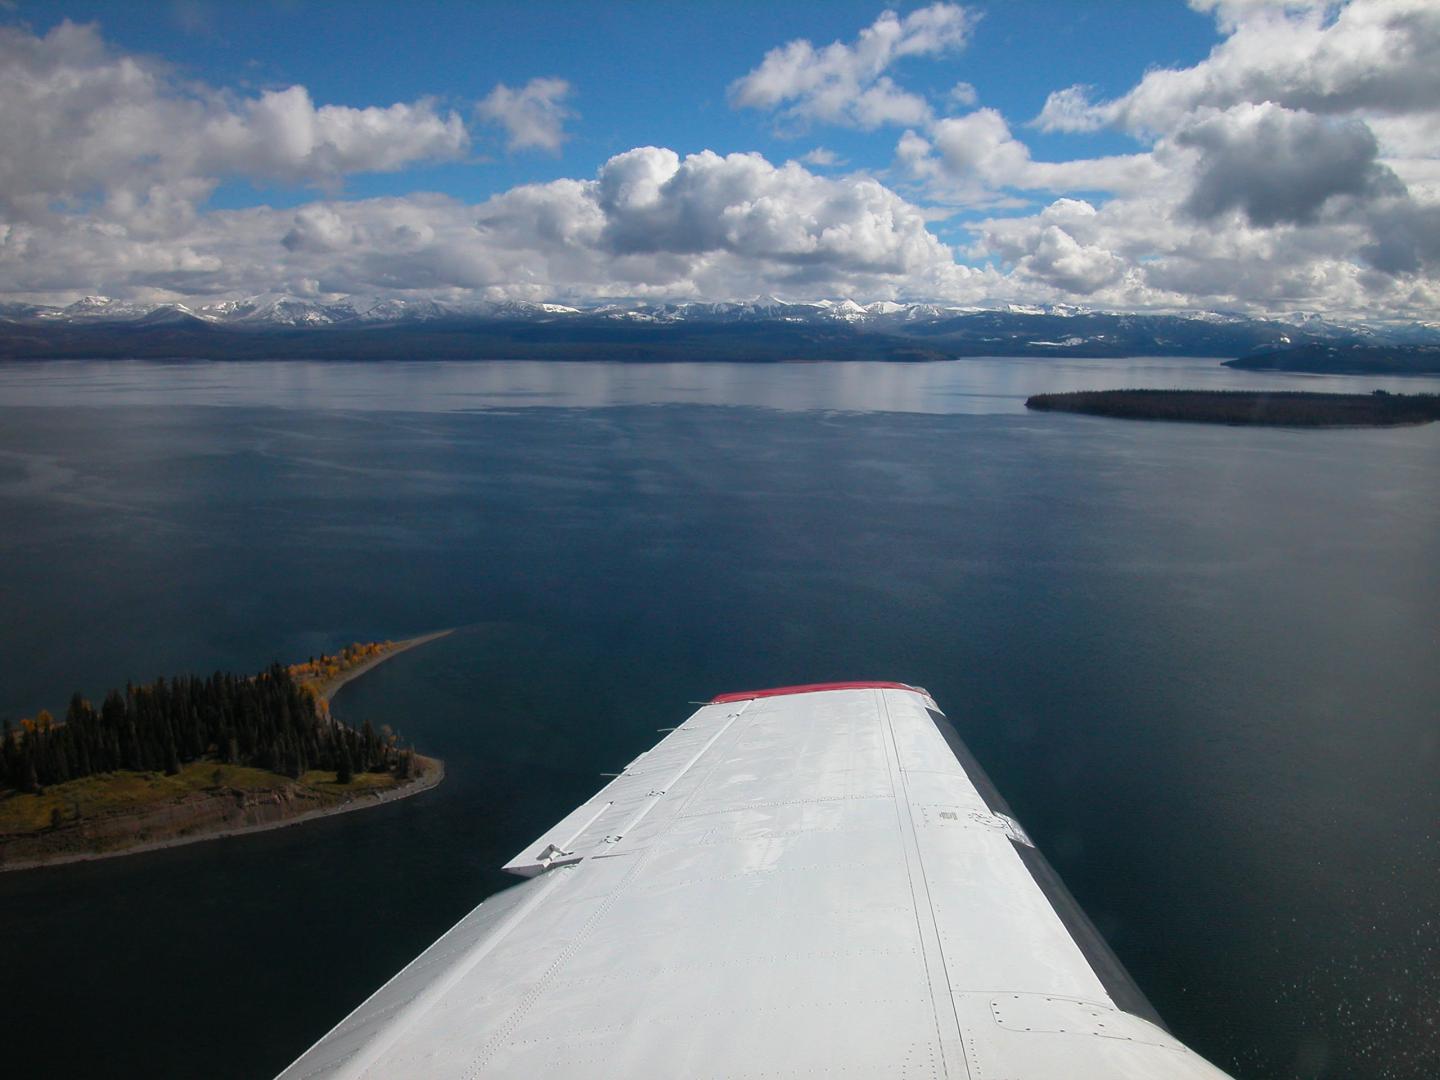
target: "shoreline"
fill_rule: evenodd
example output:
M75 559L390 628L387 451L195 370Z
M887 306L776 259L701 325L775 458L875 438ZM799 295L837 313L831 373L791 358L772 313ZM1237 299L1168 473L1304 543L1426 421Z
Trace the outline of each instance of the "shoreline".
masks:
M1057 392L1032 395L1024 401L1027 410L1061 412L1105 418L1292 429L1378 429L1421 425L1440 420L1440 394L1392 394L1378 389L1369 394L1304 391L1268 390L1119 389Z
M334 816L402 800L436 788L446 778L443 760L415 753L416 759L424 763L425 770L423 774L400 785L381 791L357 791L353 796L335 804L311 808L276 820L255 822L149 840L112 850L57 853L53 856L11 862L0 857L0 873L29 870L109 859L285 828L321 818ZM453 627L394 642L383 652L317 686L315 694L328 707L332 699L344 686L368 673L395 656L453 633ZM276 773L277 780L294 783Z
M0 862L0 873L38 869L84 862L91 862L174 848L201 842L241 836L280 829L324 817L334 816L401 800L434 788L443 781L445 774L444 761L416 754L427 763L425 775L400 787L377 793L360 795L333 806L315 808L277 821L264 822L143 842L132 846L110 851L70 853L49 858L22 862Z
M373 670L388 660L409 650L442 638L454 632L454 628L448 628L393 642L389 649L348 670L341 672L318 688L319 697L328 704L339 690L349 683Z

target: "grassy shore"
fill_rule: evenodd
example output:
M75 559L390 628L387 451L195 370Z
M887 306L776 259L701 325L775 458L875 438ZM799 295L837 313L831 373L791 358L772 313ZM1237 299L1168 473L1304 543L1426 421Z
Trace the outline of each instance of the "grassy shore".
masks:
M416 756L423 772L407 781L376 773L359 774L348 785L337 784L334 772L312 771L295 780L259 769L202 762L191 763L173 777L158 773L115 772L51 786L44 794L0 800L0 871L28 869L137 853L279 828L410 797L438 785L445 775L442 761Z
M367 773L356 775L350 785L338 785L335 772L309 771L296 781L258 768L201 761L184 765L178 774L171 776L156 772L116 772L99 774L48 787L40 794L0 799L0 836L37 832L93 820L104 816L178 802L194 795L222 791L231 795L277 791L288 785L314 793L320 799L343 800L349 794L394 789L397 781L388 774Z

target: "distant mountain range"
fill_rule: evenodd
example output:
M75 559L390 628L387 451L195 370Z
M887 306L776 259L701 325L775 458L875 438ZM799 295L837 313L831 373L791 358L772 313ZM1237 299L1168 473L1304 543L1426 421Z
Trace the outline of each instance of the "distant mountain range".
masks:
M1372 325L1336 323L1312 314L1263 321L1225 314L1152 315L1105 313L1070 307L1020 307L980 310L930 304L856 303L850 300L792 303L770 297L727 303L609 305L587 308L519 301L475 302L359 297L324 302L283 294L264 295L209 305L141 304L92 295L65 307L0 303L0 358L590 359L652 361L685 360L929 360L973 356L1113 357L1138 355L1237 357L1237 366L1303 370L1342 370L1323 366L1335 356L1360 371L1440 371L1440 324ZM1312 367L1286 367L1290 355Z

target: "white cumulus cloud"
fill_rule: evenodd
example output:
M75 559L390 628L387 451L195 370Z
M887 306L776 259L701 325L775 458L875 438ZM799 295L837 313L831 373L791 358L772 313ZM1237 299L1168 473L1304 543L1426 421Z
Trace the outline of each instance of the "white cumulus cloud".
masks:
M995 202L995 192L1004 189L1062 191L1074 190L1118 192L1141 189L1153 184L1163 173L1153 154L1147 153L1057 162L1038 162L1032 159L1029 147L1016 137L999 111L986 107L961 116L938 119L931 127L927 137L908 130L897 145L897 159L908 174L924 181L933 196L978 204Z
M331 186L350 173L394 170L418 161L456 158L466 151L470 139L461 118L427 100L378 107L316 106L301 85L244 99L180 79L158 62L111 50L94 27L63 22L42 37L12 26L0 30L0 201L8 215L25 218L45 216L57 202L109 198L120 208L202 197L217 180L232 176Z
M549 77L533 78L520 88L514 89L502 83L497 85L489 95L476 104L476 113L480 118L505 128L509 150L538 149L557 153L567 137L563 124L575 114L564 104L573 89L565 79Z
M900 88L885 72L896 62L908 56L936 56L960 50L966 43L977 18L969 9L949 3L937 3L903 16L886 10L851 43L834 42L819 49L806 39L797 39L767 53L761 64L731 85L731 102L737 107L779 111L781 119L793 125L820 122L872 130L885 124L918 125L930 119L932 109L923 97Z
M1173 130L1190 113L1205 106L1222 109L1243 103L1271 102L1285 107L1330 115L1364 111L1384 116L1440 112L1440 66L1435 63L1440 43L1440 5L1431 0L1352 0L1347 4L1217 0L1203 0L1191 6L1217 12L1225 38L1204 61L1185 69L1151 69L1130 92L1112 101L1092 102L1086 87L1070 87L1051 94L1036 121L1043 130L1082 131L1110 125L1138 132L1161 133Z
M1087 297L1122 278L1127 270L1126 261L1106 249L1092 245L1083 245L1057 224L1043 227L1029 252L1017 261L1020 273L1032 276L1067 292Z
M873 179L819 177L795 162L777 166L756 154L698 153L683 157L666 148L642 147L612 157L592 179L521 185L474 205L438 194L362 200L328 199L287 211L263 207L192 214L162 232L142 232L80 213L11 227L0 237L0 291L36 297L91 292L146 298L211 298L277 289L314 294L370 293L587 300L609 297L727 297L773 291L815 296L856 295L879 298L948 296L993 276L956 265L952 251L927 230L922 211Z
M1127 262L1126 273L1099 287L1095 297L1114 296L1135 281L1181 305L1271 311L1302 307L1356 315L1432 318L1440 263L1440 7L1431 0L1190 0L1194 8L1214 14L1223 39L1202 61L1189 67L1150 69L1129 92L1105 101L1079 85L1055 90L1034 123L1045 131L1079 133L1110 127L1134 135L1147 150L1122 158L1035 163L998 120L959 119L946 146L937 123L923 147L901 147L900 161L930 182L1063 192L1092 189L1114 196L1077 219L1072 200L1061 199L1040 213L992 219L979 227L975 253L999 259L1012 273L1037 276L1081 292L1095 279L1072 269L1103 263L1076 255L1055 228L1084 249L1106 252Z
M952 252L927 230L919 210L876 181L862 178L824 179L793 162L777 167L757 154L720 155L707 151L683 157L668 149L643 146L607 160L593 182L563 181L514 189L480 206L478 219L481 230L506 247L539 244L551 269L566 261L585 282L613 294L637 293L644 285L667 284L683 294L750 295L761 281L778 290L803 286L818 292L894 294L928 289L933 293L955 269Z

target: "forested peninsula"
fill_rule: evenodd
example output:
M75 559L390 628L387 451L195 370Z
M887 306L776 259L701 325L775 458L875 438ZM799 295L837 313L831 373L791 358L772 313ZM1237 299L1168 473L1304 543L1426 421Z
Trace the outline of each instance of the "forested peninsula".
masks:
M1287 347L1261 349L1226 362L1227 367L1256 371L1280 371L1331 374L1405 375L1440 374L1440 345L1406 344L1377 345L1358 342L1311 342Z
M1369 394L1341 394L1312 392L1125 389L1042 394L1027 398L1026 408L1044 411L1062 411L1117 418L1183 421L1235 425L1259 425L1297 427L1393 426L1423 424L1440 418L1440 394L1391 394L1379 389Z
M115 855L273 827L402 798L434 786L443 778L443 764L415 753L390 727L349 726L331 716L330 699L340 686L402 651L442 635L434 634L402 641L358 644L290 666L276 664L254 675L181 676L109 691L98 706L75 693L61 721L44 710L16 725L0 723L0 870Z

